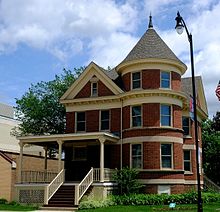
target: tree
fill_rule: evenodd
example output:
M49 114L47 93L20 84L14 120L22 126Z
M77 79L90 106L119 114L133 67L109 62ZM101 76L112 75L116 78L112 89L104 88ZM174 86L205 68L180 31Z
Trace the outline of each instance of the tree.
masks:
M203 150L203 163L204 171L208 178L209 178L214 182L219 185L220 185L220 135L220 131L215 130L220 128L220 126L216 124L219 123L215 120L219 120L219 117L220 113L218 112L215 114L217 115L213 117L213 120L209 120L205 121L202 125L202 130Z
M60 76L56 75L54 80L46 82L42 81L34 85L32 84L27 92L20 99L16 99L17 106L15 108L17 117L21 122L17 128L13 129L12 134L21 136L28 135L32 135L55 134L64 133L65 127L65 109L63 105L58 102L60 98L75 80L84 69L84 67L80 67L82 68L74 69L74 74L69 70L63 69L63 74L59 75Z
M135 169L131 169L127 167L124 168L120 170L118 170L114 173L113 178L117 183L118 184L118 188L119 194L124 195L122 194L127 194L127 195L135 193L139 193L139 191L143 186L139 183L137 179L138 175L139 172Z

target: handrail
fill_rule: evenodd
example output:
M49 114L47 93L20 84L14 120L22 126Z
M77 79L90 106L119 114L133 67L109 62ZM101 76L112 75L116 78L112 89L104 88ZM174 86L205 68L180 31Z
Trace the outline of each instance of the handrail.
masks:
M208 187L207 188L212 190L216 192L220 192L220 187L206 176L207 175L203 175L204 182L204 186Z
M64 181L64 176L65 172L63 168L51 182L50 184L46 186L45 191L45 198L44 203L47 204L48 204L49 199L50 199L53 195L59 188L63 183Z
M104 168L104 181L106 182L114 180L112 178L113 174L115 171L114 169ZM93 181L98 182L100 181L100 168L95 168L93 169L94 171L94 175L93 173L94 178Z
M75 186L75 205L78 205L79 201L82 197L89 187L93 182L93 168L90 169L90 170L84 178L79 184Z

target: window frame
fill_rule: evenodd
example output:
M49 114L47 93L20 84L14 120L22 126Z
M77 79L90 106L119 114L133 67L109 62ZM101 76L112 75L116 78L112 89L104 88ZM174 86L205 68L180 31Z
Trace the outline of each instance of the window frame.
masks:
M75 126L75 132L86 132L86 112L84 111L76 111L78 112L74 112L76 113ZM80 113L84 113L85 115L85 120L83 121L78 121L78 114ZM84 122L84 126L85 130L84 131L80 130L78 130L78 123L81 122L79 123Z
M160 126L163 127L172 127L173 125L173 109L172 105L168 104L160 104ZM170 114L168 115L163 115L161 114L162 110L161 108L162 106L166 106L170 107ZM168 117L169 115L170 119L170 125L162 125L162 117L166 117L164 116Z
M142 87L142 72L140 71L134 71L136 72L132 72L131 75L131 88L132 90L141 89ZM134 80L133 78L133 74L135 74L138 73L140 74L140 78L138 80ZM134 83L132 82L136 81L134 82L139 81L140 81L140 86L136 88L134 88Z
M187 173L192 173L192 154L191 150L187 149L184 149L183 152L183 156L184 168L184 172ZM189 152L190 159L189 160L185 160L185 153L186 151ZM189 163L190 167L189 165L190 169L191 170L185 170L185 162Z
M170 71L166 71L162 70L161 72L160 70L160 88L167 89L171 89L171 72ZM167 80L168 79L163 79L162 76L163 73L168 73L169 75L169 79ZM169 87L163 87L162 85L163 83L162 82L164 81L168 81L169 83Z
M190 117L186 116L182 116L182 122L183 136L188 137L186 136L191 136L191 121ZM183 119L186 118L188 119L188 126L183 125ZM185 128L188 127L188 134L185 134L184 128Z
M143 143L133 143L131 144L130 145L130 167L132 168L139 169L143 169ZM141 147L141 155L135 155L136 159L137 157L141 157L141 167L136 168L138 167L133 167L133 146L135 145L140 145Z
M174 165L173 162L173 143L160 143L160 169L163 170L172 170ZM162 155L162 145L170 145L171 149L171 155ZM163 167L163 158L161 157L170 157L171 159L171 167Z
M91 82L91 96L93 97L97 97L98 95L98 82ZM94 92L94 85L96 85L95 91L97 92Z
M158 190L157 188L158 192L157 193L161 195L165 194L170 195L171 193L171 186L169 185L158 185ZM168 192L163 192L166 191Z
M142 127L143 121L143 114L142 116L143 112L143 110L142 112L143 108L142 105L134 105L130 106L130 118L131 116L130 121L130 128L137 128ZM133 115L132 112L134 107L140 107L140 114L139 116L134 116L135 117L139 117L140 115L141 120L141 122L140 126L134 126L133 123Z
M99 115L100 119L99 117L99 123L100 123L99 127L99 131L106 131L110 131L111 125L110 127L111 123L111 110L100 110ZM108 127L110 128L106 129L103 130L102 127L102 112L105 112L103 111L108 111L109 112Z

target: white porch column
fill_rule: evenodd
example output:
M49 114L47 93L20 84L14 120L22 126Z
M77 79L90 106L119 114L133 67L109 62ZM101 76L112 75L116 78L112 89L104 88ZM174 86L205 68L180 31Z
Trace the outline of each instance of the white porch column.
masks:
M62 164L62 159L61 161L62 157L62 147L63 141L61 140L57 140L58 146L59 144L58 158L58 172L62 171L61 170Z
M23 151L24 143L20 141L19 143L20 149L19 163L18 178L18 182L21 183L22 181L22 171L23 157Z
M99 137L100 145L100 182L104 182L104 144L105 140L102 136L100 139Z
M48 147L46 147L48 146L44 147L45 154L44 161L44 168L46 172L47 169L47 159Z

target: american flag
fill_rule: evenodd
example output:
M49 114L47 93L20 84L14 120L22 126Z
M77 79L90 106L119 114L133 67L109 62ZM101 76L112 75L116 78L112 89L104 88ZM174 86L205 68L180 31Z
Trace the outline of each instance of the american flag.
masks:
M216 92L216 96L217 96L220 102L220 80L215 91Z

